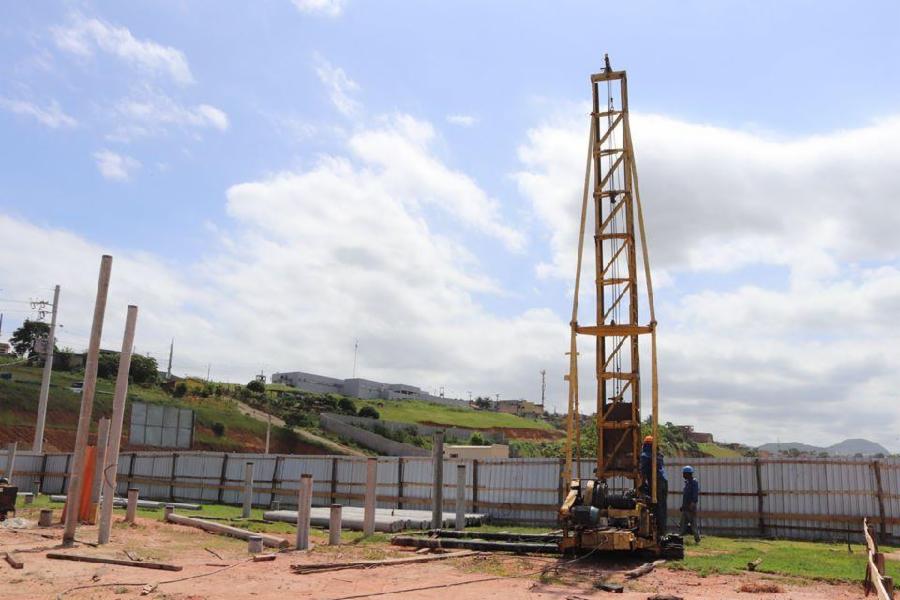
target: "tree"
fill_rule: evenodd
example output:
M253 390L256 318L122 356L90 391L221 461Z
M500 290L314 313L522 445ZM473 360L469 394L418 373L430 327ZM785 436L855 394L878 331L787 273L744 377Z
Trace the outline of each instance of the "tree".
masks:
M137 354L133 354L131 358L131 363L129 369L129 377L133 382L142 384L154 382L158 376L158 364L155 358L144 356ZM117 377L120 358L120 354L115 352L101 352L98 358L98 377L102 378L113 379Z
M188 389L186 384L183 382L178 382L175 386L173 392L173 396L177 398L183 397L187 392Z
M483 446L488 444L485 439L480 432L473 432L469 439L469 445L478 446Z
M33 321L26 319L24 323L17 329L13 333L10 342L18 356L29 357L37 340L49 336L49 324L38 321Z
M256 379L254 379L248 383L246 387L249 391L259 393L264 393L266 388L264 383Z
M489 398L479 396L475 399L474 403L476 408L484 410L490 409L492 404Z
M362 407L359 411L358 416L366 418L380 419L380 415L378 411L374 407L366 405Z
M346 397L341 397L338 401L337 407L340 412L351 415L356 415L357 411L355 405L353 401Z

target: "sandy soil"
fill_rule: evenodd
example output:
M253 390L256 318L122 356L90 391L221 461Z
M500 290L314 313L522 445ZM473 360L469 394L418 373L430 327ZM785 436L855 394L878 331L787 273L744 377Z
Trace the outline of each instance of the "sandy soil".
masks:
M338 571L308 575L292 574L290 564L411 556L410 552L384 545L348 545L337 548L325 546L325 535L316 531L312 537L316 546L312 552L281 552L273 562L249 562L245 542L189 528L141 519L133 528L117 522L113 531L113 543L101 548L79 545L71 549L58 549L62 527L13 531L0 528L0 552L14 550L26 566L16 571L0 560L0 598L7 600L50 598L77 586L97 586L65 592L62 599L146 598L161 600L253 599L270 600L290 598L344 600L356 598L468 600L538 598L569 600L611 598L642 600L655 593L673 594L688 600L727 599L862 599L861 586L810 583L805 585L749 573L739 576L713 576L702 578L692 573L659 569L642 578L625 584L626 593L614 596L592 588L599 577L622 583L622 572L638 563L587 560L570 565L549 557L478 556L424 564ZM126 550L140 558L182 565L184 570L177 572L46 559L47 549L67 553L127 559ZM780 593L743 593L738 589L747 582L777 583L784 591ZM77 538L95 542L96 528L81 527ZM160 584L153 592L141 597L143 584ZM431 587L464 582L474 582L450 587ZM556 566L542 577L537 572Z

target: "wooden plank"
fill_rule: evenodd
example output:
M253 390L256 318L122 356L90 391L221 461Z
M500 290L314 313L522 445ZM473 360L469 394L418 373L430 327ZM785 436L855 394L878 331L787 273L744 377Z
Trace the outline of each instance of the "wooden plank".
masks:
M170 564L147 561L136 562L134 561L101 557L69 554L50 552L45 555L49 559L64 560L82 562L108 564L123 566L172 571L181 571L183 566Z
M651 333L654 327L650 326L632 325L624 324L603 324L605 325L576 326L576 332L583 335L608 336L623 336L644 334ZM623 283L628 283L626 279Z
M24 563L13 554L13 552L6 552L4 557L7 563L14 569L23 569Z

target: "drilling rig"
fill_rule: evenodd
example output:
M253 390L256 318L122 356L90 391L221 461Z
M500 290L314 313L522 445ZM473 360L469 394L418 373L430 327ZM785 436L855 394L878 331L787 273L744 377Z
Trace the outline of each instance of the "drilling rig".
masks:
M569 490L559 512L563 533L558 545L563 552L606 550L647 551L676 558L684 554L680 538L661 531L657 520L666 498L659 498L657 475L658 392L656 344L656 325L650 267L629 118L626 72L613 70L606 55L604 70L591 76L592 107L579 232L569 352L567 433L563 482ZM578 360L578 339L582 336L593 338L596 393L596 462L589 475L583 472ZM650 337L652 460L650 481L645 481L640 468L641 436L641 336ZM595 312L589 325L579 324L579 304L587 227L593 226L593 251ZM643 283L639 279L639 263L643 269ZM640 306L640 299L646 298L646 308Z

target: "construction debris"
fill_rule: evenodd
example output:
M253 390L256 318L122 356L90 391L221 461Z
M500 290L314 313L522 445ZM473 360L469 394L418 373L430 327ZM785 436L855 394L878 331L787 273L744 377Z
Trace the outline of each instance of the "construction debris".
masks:
M15 556L14 556L12 552L7 552L4 557L6 561L12 568L17 569L23 569L24 563Z
M434 548L466 549L480 551L496 551L522 553L557 554L559 550L558 544L559 534L525 534L466 531L462 532L451 530L430 530L424 535L399 535L392 538L391 543L395 545L422 548Z
M679 596L663 594L656 594L647 597L647 600L684 600L684 598Z
M390 566L429 562L448 559L476 556L477 552L467 550L453 553L418 556L407 558L342 562L309 564L297 564L291 565L291 570L297 574L303 574L324 572L338 570L361 568L365 569L383 566Z
M747 563L747 568L750 572L755 571L758 566L762 563L763 559L760 557L753 561Z
M258 555L253 557L252 562L267 562L276 560L277 556L274 554L268 554L264 555Z
M646 563L636 568L624 573L624 576L629 579L633 579L638 578L649 573L659 566L667 562L664 560L658 560L651 563Z
M199 528L212 533L222 534L246 540L252 536L258 536L262 537L263 544L268 547L283 548L288 546L289 542L283 538L254 532L234 527L197 518L178 515L173 513L166 516L166 521L182 525Z
M624 585L619 584L600 581L596 583L595 582L594 587L602 591L614 593L623 593L624 589Z
M183 566L164 563L145 561L139 562L135 561L91 556L57 553L46 553L48 559L66 560L73 561L93 563L110 564L122 566L136 567L159 570L174 571L181 571Z

